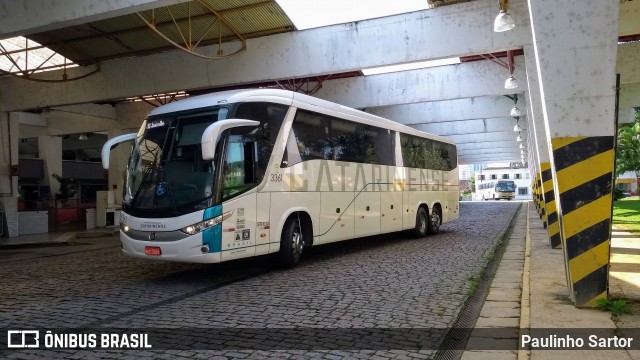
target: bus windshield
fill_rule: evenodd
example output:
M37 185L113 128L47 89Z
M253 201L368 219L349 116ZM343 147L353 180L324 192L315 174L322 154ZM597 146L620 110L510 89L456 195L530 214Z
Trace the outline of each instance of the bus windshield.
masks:
M126 174L124 200L127 204L138 209L176 209L186 204L190 204L210 198L214 192L212 188L215 169L214 162L202 160L200 143L203 130L217 120L224 119L227 113L227 108L216 108L201 112L174 116L149 118L143 125L138 135Z
M244 103L233 106L209 108L197 111L182 112L151 117L144 122L137 136L136 144L133 148L125 179L123 208L131 215L151 217L174 216L204 209L212 205L213 200L224 201L253 188L261 182L278 132L286 111L286 106L263 103ZM228 139L225 149L212 160L202 160L201 138L205 128L219 120L228 119L231 113L237 118L261 121L259 126L234 128L228 131Z
M514 192L516 188L515 182L511 181L499 181L496 185L496 186L495 190L499 192Z

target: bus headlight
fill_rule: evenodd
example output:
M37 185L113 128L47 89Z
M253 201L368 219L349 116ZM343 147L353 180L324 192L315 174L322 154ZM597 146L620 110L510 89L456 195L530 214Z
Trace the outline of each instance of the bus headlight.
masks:
M222 222L223 216L221 215L211 219L196 223L197 224L190 225L179 230L185 233L191 235L197 234L218 224Z
M128 225L121 223L120 226L120 230L125 233L129 232L130 231L130 227Z

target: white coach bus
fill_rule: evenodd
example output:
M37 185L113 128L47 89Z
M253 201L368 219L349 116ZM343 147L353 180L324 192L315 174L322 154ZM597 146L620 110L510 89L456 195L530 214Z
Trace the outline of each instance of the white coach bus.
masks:
M512 200L515 196L515 192L517 187L514 181L501 180L499 181L495 181L484 183L478 185L478 193L482 200L490 200L488 199L497 200L503 199Z
M459 189L456 146L452 142L370 114L305 95L282 90L262 89L229 91L193 97L161 106L150 112L137 134L122 135L109 140L102 149L103 167L108 168L110 150L121 142L133 140L134 144L126 172L122 207L120 236L124 253L134 257L188 262L213 263L276 252L284 266L295 266L306 247L359 237L410 229L419 237L438 233L441 224L459 218Z

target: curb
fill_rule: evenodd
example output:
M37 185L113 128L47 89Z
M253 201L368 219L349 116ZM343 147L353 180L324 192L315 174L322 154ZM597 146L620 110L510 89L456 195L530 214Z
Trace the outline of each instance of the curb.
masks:
M520 306L520 330L521 336L524 329L529 329L531 324L530 318L531 314L530 301L530 262L531 254L530 217L530 203L527 201L527 211L525 235L525 246L524 263L522 281L522 288ZM526 360L531 358L530 349L526 348L524 349L519 349L517 355L517 360Z

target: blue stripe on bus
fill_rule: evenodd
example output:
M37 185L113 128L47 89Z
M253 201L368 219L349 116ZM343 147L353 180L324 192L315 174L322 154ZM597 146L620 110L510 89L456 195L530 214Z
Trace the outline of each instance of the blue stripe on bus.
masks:
M222 208L221 204L216 206L205 209L203 216L203 220L208 220L217 216L220 216L222 213Z
M222 236L222 223L219 223L211 228L207 229L202 232L202 239L203 245L209 245L209 253L221 252L222 248L221 244ZM213 207L205 209L203 216L203 220L206 220L222 215L222 205L218 205Z

